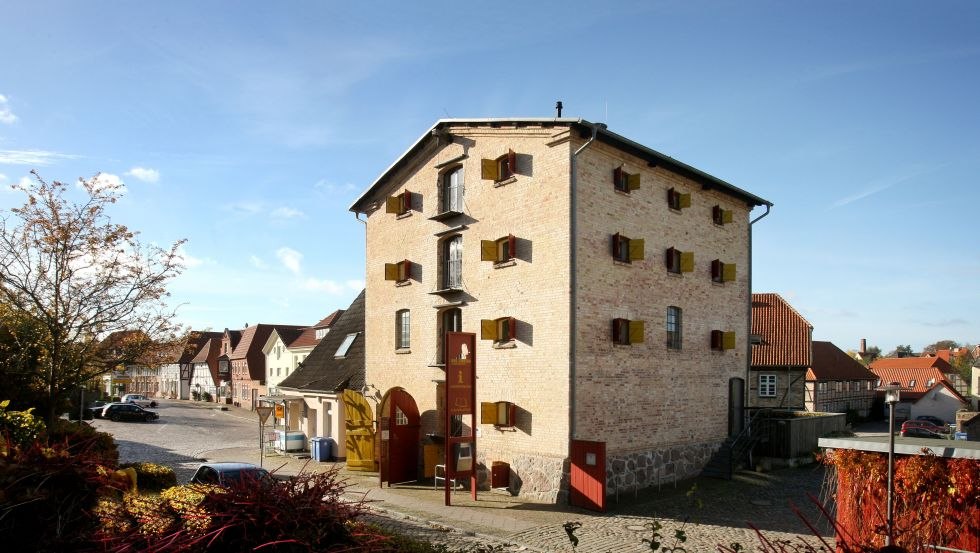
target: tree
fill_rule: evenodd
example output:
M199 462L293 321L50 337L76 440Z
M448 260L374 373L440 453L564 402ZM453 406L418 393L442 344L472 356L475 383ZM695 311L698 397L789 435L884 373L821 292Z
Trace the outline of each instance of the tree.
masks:
M933 344L923 347L923 354L936 354L940 350L953 350L960 347L959 343L953 340L940 340Z
M151 338L129 345L128 359L153 360L155 347L169 347L179 330L174 321L175 313L166 306L166 285L183 270L178 249L185 241L179 240L168 249L140 243L137 234L123 225L112 223L106 209L122 195L122 185L107 182L97 176L89 180L78 179L86 197L78 203L66 198L70 186L56 181L48 182L32 171L33 181L12 187L28 196L24 204L1 214L0 226L0 300L7 312L7 320L34 331L32 346L40 354L31 369L33 381L43 389L48 421L52 423L67 395L83 383L112 369L112 361L101 346L101 339L113 332L134 332Z
M910 345L899 345L893 351L888 354L888 357L909 357L913 356L913 352Z

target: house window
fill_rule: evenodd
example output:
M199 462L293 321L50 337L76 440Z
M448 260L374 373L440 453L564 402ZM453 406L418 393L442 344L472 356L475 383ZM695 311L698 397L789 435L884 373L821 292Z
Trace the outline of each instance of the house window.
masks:
M458 308L452 308L445 311L441 314L440 328L441 328L439 343L437 347L440 362L445 362L444 353L446 334L450 332L462 332L462 311Z
M398 407L396 407L395 412L395 422L396 426L405 426L409 424L408 418L402 410Z
M515 407L513 403L509 402L481 402L481 424L492 424L496 426L501 426L510 427L515 425Z
M385 280L400 282L404 282L410 279L411 275L411 262L408 260L404 260L396 263L385 263Z
M866 390L872 390L872 383L870 380L865 382L866 386Z
M357 333L352 333L347 335L335 353L335 358L345 358L350 348L357 336Z
M694 256L693 252L683 252L672 247L665 250L665 266L669 272L677 274L693 271L694 261Z
M462 212L463 208L464 182L463 184L463 167L459 166L442 174L441 181L441 212Z
M759 397L776 397L776 375L766 374L761 374L759 377Z
M612 245L612 254L614 259L621 262L630 263L635 260L644 260L644 239L631 239L616 232L612 237L611 247Z
M512 234L495 240L481 240L481 260L485 261L502 262L511 260L515 257L516 249L516 239Z
M715 205L712 209L712 214L713 222L718 225L723 225L732 222L732 211L723 209L720 205Z
M386 200L386 212L401 215L406 213L412 209L412 193L406 189L405 191L397 195L388 197Z
M462 235L456 235L445 241L443 245L443 289L462 289Z
M644 342L644 321L617 318L612 321L612 336L614 344L625 345Z
M712 330L710 339L711 349L716 350L726 350L735 348L735 339L736 337L735 332L727 332L720 330Z
M496 182L502 181L511 177L516 173L517 165L516 155L513 150L509 150L508 153L501 156L495 159L481 159L481 178L484 180L492 180Z
M734 281L736 277L736 264L724 263L717 259L712 261L711 268L711 272L712 280L717 283L721 283Z
M498 319L488 320L481 320L481 340L491 340L498 343L508 342L515 339L516 335L516 320L512 317L503 317Z
M909 382L909 386L910 388L914 388L916 384L916 380L915 379L911 379Z
M627 193L640 188L640 175L626 173L621 166L614 169L613 176L613 182L616 190Z
M817 385L817 390L821 392L826 392L828 387L826 382L819 382Z
M682 347L682 309L675 306L669 306L667 312L666 326L667 334L666 346L670 349L680 350Z
M838 392L842 392L843 390L843 383L840 381L835 381L835 391Z
M401 349L410 348L410 310L406 309L396 311L396 348Z
M691 198L689 193L681 193L671 187L667 192L667 201L669 208L678 211L684 208L690 207L691 203Z

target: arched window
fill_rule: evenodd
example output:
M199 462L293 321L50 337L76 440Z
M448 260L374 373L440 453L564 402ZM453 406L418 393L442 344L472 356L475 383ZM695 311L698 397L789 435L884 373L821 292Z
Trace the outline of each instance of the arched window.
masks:
M445 240L443 247L443 276L442 289L462 289L462 235L457 235Z
M442 173L442 180L440 190L441 201L440 208L442 213L451 212L462 213L463 207L464 186L463 177L463 167L460 166Z

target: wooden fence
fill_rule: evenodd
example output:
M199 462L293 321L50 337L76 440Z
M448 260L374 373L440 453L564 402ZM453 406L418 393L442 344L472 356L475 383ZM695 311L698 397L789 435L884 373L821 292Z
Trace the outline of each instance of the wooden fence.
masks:
M818 439L836 431L846 430L846 413L816 413L789 411L774 411L762 421L759 431L760 442L756 449L757 454L770 457L783 458L796 458L813 454L818 448Z

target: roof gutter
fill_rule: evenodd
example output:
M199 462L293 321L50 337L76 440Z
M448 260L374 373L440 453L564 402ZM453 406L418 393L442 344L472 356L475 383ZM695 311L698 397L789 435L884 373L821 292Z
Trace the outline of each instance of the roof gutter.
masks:
M748 281L747 322L748 336L746 336L746 347L745 384L743 387L743 413L740 415L744 423L744 410L749 404L749 395L752 358L752 346L750 337L752 332L752 291L753 269L752 259L753 225L760 220L769 214L772 206L769 202L763 204L766 211L756 218L751 220L748 226ZM741 422L738 426L740 430L742 426Z

